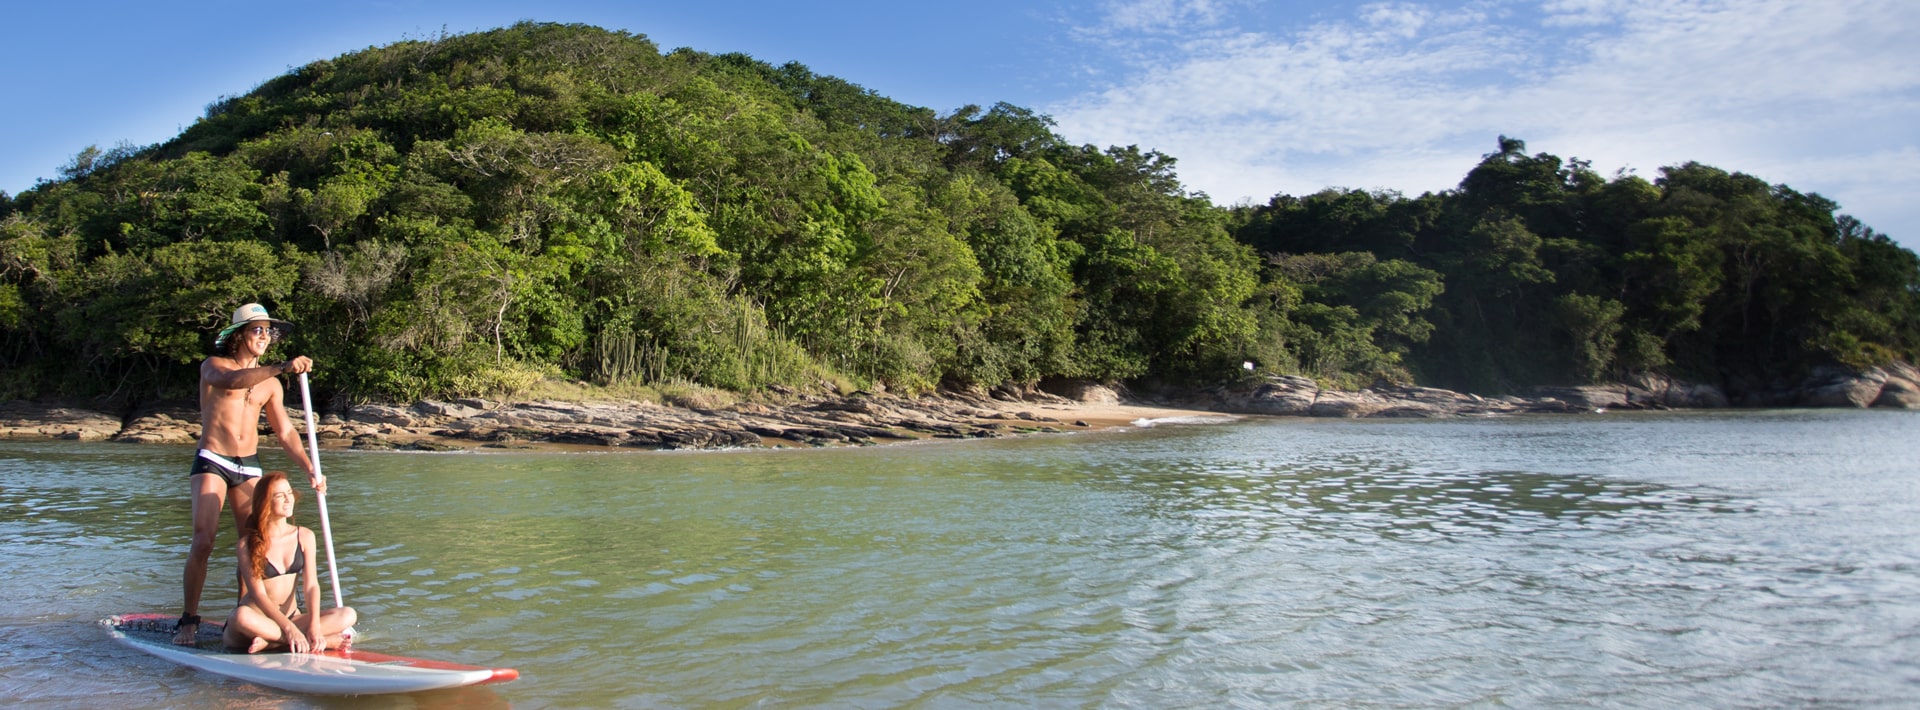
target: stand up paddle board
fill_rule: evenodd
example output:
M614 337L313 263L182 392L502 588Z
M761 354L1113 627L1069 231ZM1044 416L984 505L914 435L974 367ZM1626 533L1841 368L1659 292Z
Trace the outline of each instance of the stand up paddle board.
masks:
M495 669L379 654L352 648L330 649L320 654L270 653L250 654L226 652L222 644L223 623L202 620L194 646L180 646L172 644L174 617L163 614L129 614L110 617L100 622L119 643L181 665L261 685L301 693L335 695L358 695L413 692L517 680L518 671L508 668Z

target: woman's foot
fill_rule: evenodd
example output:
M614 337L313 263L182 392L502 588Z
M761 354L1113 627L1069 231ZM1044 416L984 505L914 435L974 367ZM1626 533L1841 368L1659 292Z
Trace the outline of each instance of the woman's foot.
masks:
M255 654L264 650L268 647L269 643L266 639L258 637L254 637L246 650L247 654Z
M197 644L197 635L201 619L198 615L183 613L175 625L173 643L177 645L190 646Z

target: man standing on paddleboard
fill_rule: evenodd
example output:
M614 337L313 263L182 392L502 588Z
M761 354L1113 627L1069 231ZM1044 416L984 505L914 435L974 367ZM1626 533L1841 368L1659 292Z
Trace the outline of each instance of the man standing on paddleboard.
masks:
M263 305L250 302L234 312L229 326L220 331L213 344L215 353L201 363L199 389L202 433L189 477L192 500L192 541L183 577L184 611L175 628L174 644L193 645L200 621L198 610L218 526L219 513L230 499L238 533L244 539L252 512L254 487L262 472L258 461L259 423L263 410L278 442L291 458L306 471L314 491L324 494L326 483L306 455L293 424L284 407L284 391L277 375L310 372L313 361L302 355L277 364L261 365L260 360L275 340L285 337L292 327L290 322L272 319Z

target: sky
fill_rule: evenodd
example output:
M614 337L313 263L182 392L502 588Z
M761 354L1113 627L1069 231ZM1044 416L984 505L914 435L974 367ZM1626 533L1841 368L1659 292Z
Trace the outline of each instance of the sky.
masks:
M1 23L0 189L14 195L52 177L83 148L163 143L202 116L207 105L313 61L392 42L490 29L525 20L588 24L645 35L661 48L744 53L776 65L793 60L903 102L940 111L1005 101L1053 117L1056 132L1073 143L1138 146L1173 156L1181 183L1221 204L1264 202L1277 193L1308 194L1329 187L1393 190L1409 195L1452 188L1505 135L1525 140L1529 151L1587 160L1603 175L1632 174L1655 180L1661 167L1695 161L1820 195L1910 249L1920 248L1920 4L1903 0L1499 0L1361 3L1236 0L973 0L965 3L704 1L698 2L363 0L283 4L223 0L120 2L73 1L18 3Z

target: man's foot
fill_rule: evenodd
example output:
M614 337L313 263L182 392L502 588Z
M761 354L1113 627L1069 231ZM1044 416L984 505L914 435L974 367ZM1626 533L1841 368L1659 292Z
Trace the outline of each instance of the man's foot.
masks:
M197 635L201 619L198 615L183 613L175 625L173 643L177 645L190 646L197 644Z

